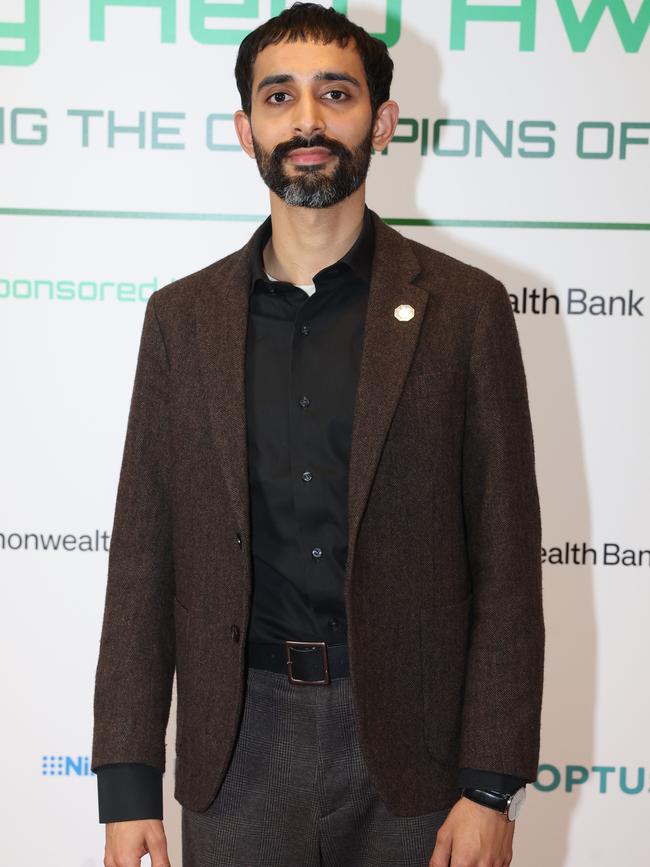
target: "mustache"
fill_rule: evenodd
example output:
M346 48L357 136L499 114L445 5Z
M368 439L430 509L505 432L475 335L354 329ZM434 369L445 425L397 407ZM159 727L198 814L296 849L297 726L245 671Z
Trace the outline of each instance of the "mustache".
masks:
M300 136L296 136L289 140L276 145L272 152L272 160L279 161L288 155L290 151L299 148L306 148L315 147L326 148L336 155L340 156L349 154L348 149L342 144L321 134L318 134L310 139Z

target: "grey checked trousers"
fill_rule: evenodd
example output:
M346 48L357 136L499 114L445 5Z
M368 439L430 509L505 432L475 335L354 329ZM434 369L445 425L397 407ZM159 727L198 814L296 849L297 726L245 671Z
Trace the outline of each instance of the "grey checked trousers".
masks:
M389 814L370 779L360 749L352 711L350 677L334 678L329 685L312 686L291 683L286 675L249 666L243 712L233 755L220 791L206 812L200 813L182 808L182 839L183 867L427 867L433 850L437 832L452 807L412 818Z

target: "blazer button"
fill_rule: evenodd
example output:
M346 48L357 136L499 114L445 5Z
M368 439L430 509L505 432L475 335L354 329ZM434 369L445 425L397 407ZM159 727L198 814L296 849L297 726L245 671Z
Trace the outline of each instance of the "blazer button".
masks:
M237 624L233 624L232 626L231 624L231 635L234 642L239 642L240 634L240 630Z
M242 539L240 534L238 532L236 535L236 539L237 543L241 548L242 545Z

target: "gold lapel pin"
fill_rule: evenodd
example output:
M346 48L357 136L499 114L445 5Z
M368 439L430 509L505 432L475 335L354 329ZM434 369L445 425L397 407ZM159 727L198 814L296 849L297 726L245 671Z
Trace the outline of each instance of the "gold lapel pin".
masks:
M407 321L411 320L414 316L415 312L414 308L409 304L402 304L397 306L394 310L394 314L395 318L401 321Z

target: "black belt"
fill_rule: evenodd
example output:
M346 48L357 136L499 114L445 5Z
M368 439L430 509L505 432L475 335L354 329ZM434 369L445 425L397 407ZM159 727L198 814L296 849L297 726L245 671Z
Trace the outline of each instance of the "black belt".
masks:
M291 683L315 685L329 684L333 678L349 676L349 665L347 644L327 644L323 641L310 642L300 641L286 641L282 643L269 643L247 642L247 661L249 666L286 674Z

